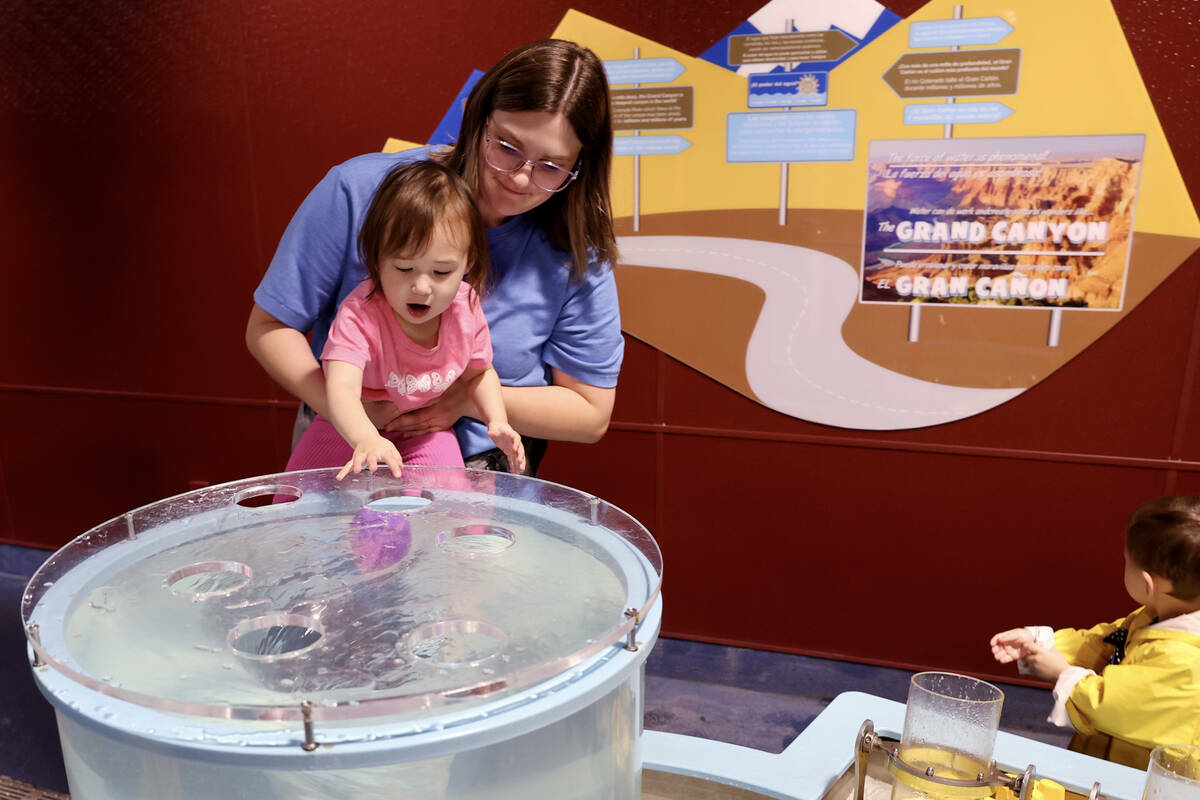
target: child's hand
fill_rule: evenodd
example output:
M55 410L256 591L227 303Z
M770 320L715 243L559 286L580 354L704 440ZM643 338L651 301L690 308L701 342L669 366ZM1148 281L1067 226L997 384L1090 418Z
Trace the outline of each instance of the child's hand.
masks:
M1011 663L1023 657L1027 651L1034 643L1034 638L1031 632L1025 628L1018 628L1002 632L995 635L990 640L991 650L996 661L1002 664Z
M520 435L507 423L489 425L488 434L491 439L505 454L508 460L510 472L519 474L524 473L527 465L524 448Z
M1067 669L1069 665L1065 656L1055 648L1044 648L1032 643L1021 656L1022 674L1031 674L1041 679L1052 683L1056 682L1063 671Z
M373 473L381 463L389 466L394 477L399 478L401 474L402 459L394 444L384 437L377 435L355 446L353 457L336 476L336 480L342 480L349 472L359 473L366 467Z

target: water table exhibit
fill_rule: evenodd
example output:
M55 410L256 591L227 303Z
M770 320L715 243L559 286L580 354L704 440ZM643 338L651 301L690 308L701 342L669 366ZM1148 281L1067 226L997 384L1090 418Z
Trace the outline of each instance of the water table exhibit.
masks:
M1146 773L997 731L1003 692L988 683L944 672L915 675L907 706L856 692L841 694L780 754L642 728L644 664L661 628L663 563L657 544L640 522L601 499L554 483L506 474L432 467L405 467L402 478L366 473L336 482L334 469L285 473L205 488L138 508L87 531L53 555L33 576L21 609L37 684L55 708L72 797L81 800L252 798L579 798L803 798L1032 798L1101 797L1138 800Z

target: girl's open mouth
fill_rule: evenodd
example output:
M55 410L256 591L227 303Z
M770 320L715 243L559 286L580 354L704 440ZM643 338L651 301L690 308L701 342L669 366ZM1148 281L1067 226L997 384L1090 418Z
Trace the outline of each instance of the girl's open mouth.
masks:
M429 310L430 306L426 304L422 304L408 303L407 307L410 313L415 317L420 317L426 314Z

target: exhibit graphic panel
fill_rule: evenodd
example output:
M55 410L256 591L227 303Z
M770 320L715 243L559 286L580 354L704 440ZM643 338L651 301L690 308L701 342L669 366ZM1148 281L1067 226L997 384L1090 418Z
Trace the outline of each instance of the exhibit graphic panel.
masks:
M873 0L773 0L696 58L574 10L567 13L552 35L586 44L605 62L614 99L615 134L612 197L621 259L616 268L625 331L768 408L803 420L851 429L892 430L948 423L995 408L1047 377L1117 324L1200 245L1200 225L1109 0L934 0L905 20ZM450 141L451 109L437 141ZM1087 47L1063 47L1063 30Z
M691 127L652 133L684 137L637 161L618 154L613 171L613 198L622 260L617 270L625 331L772 409L807 421L867 431L922 427L963 419L1002 404L1050 375L1119 322L1200 245L1200 226L1109 0L931 2L903 21L874 1L774 0L696 59L581 13L569 12L554 33L590 46L603 59L669 59L683 67L666 77L694 88ZM617 153L649 152L628 133L617 133ZM1086 48L1063 48L1061 32L1068 29Z

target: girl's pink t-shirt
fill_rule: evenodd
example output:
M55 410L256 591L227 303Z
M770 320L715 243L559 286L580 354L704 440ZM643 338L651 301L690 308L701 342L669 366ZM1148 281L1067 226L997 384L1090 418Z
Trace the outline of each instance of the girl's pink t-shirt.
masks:
M482 369L491 365L493 355L488 327L478 297L468 284L462 283L451 305L441 316L437 345L430 349L416 344L403 332L381 291L368 299L373 285L369 279L359 284L343 301L332 324L321 358L323 362L334 360L350 363L363 369L363 400L392 400L402 412L422 407L437 398L467 369Z

